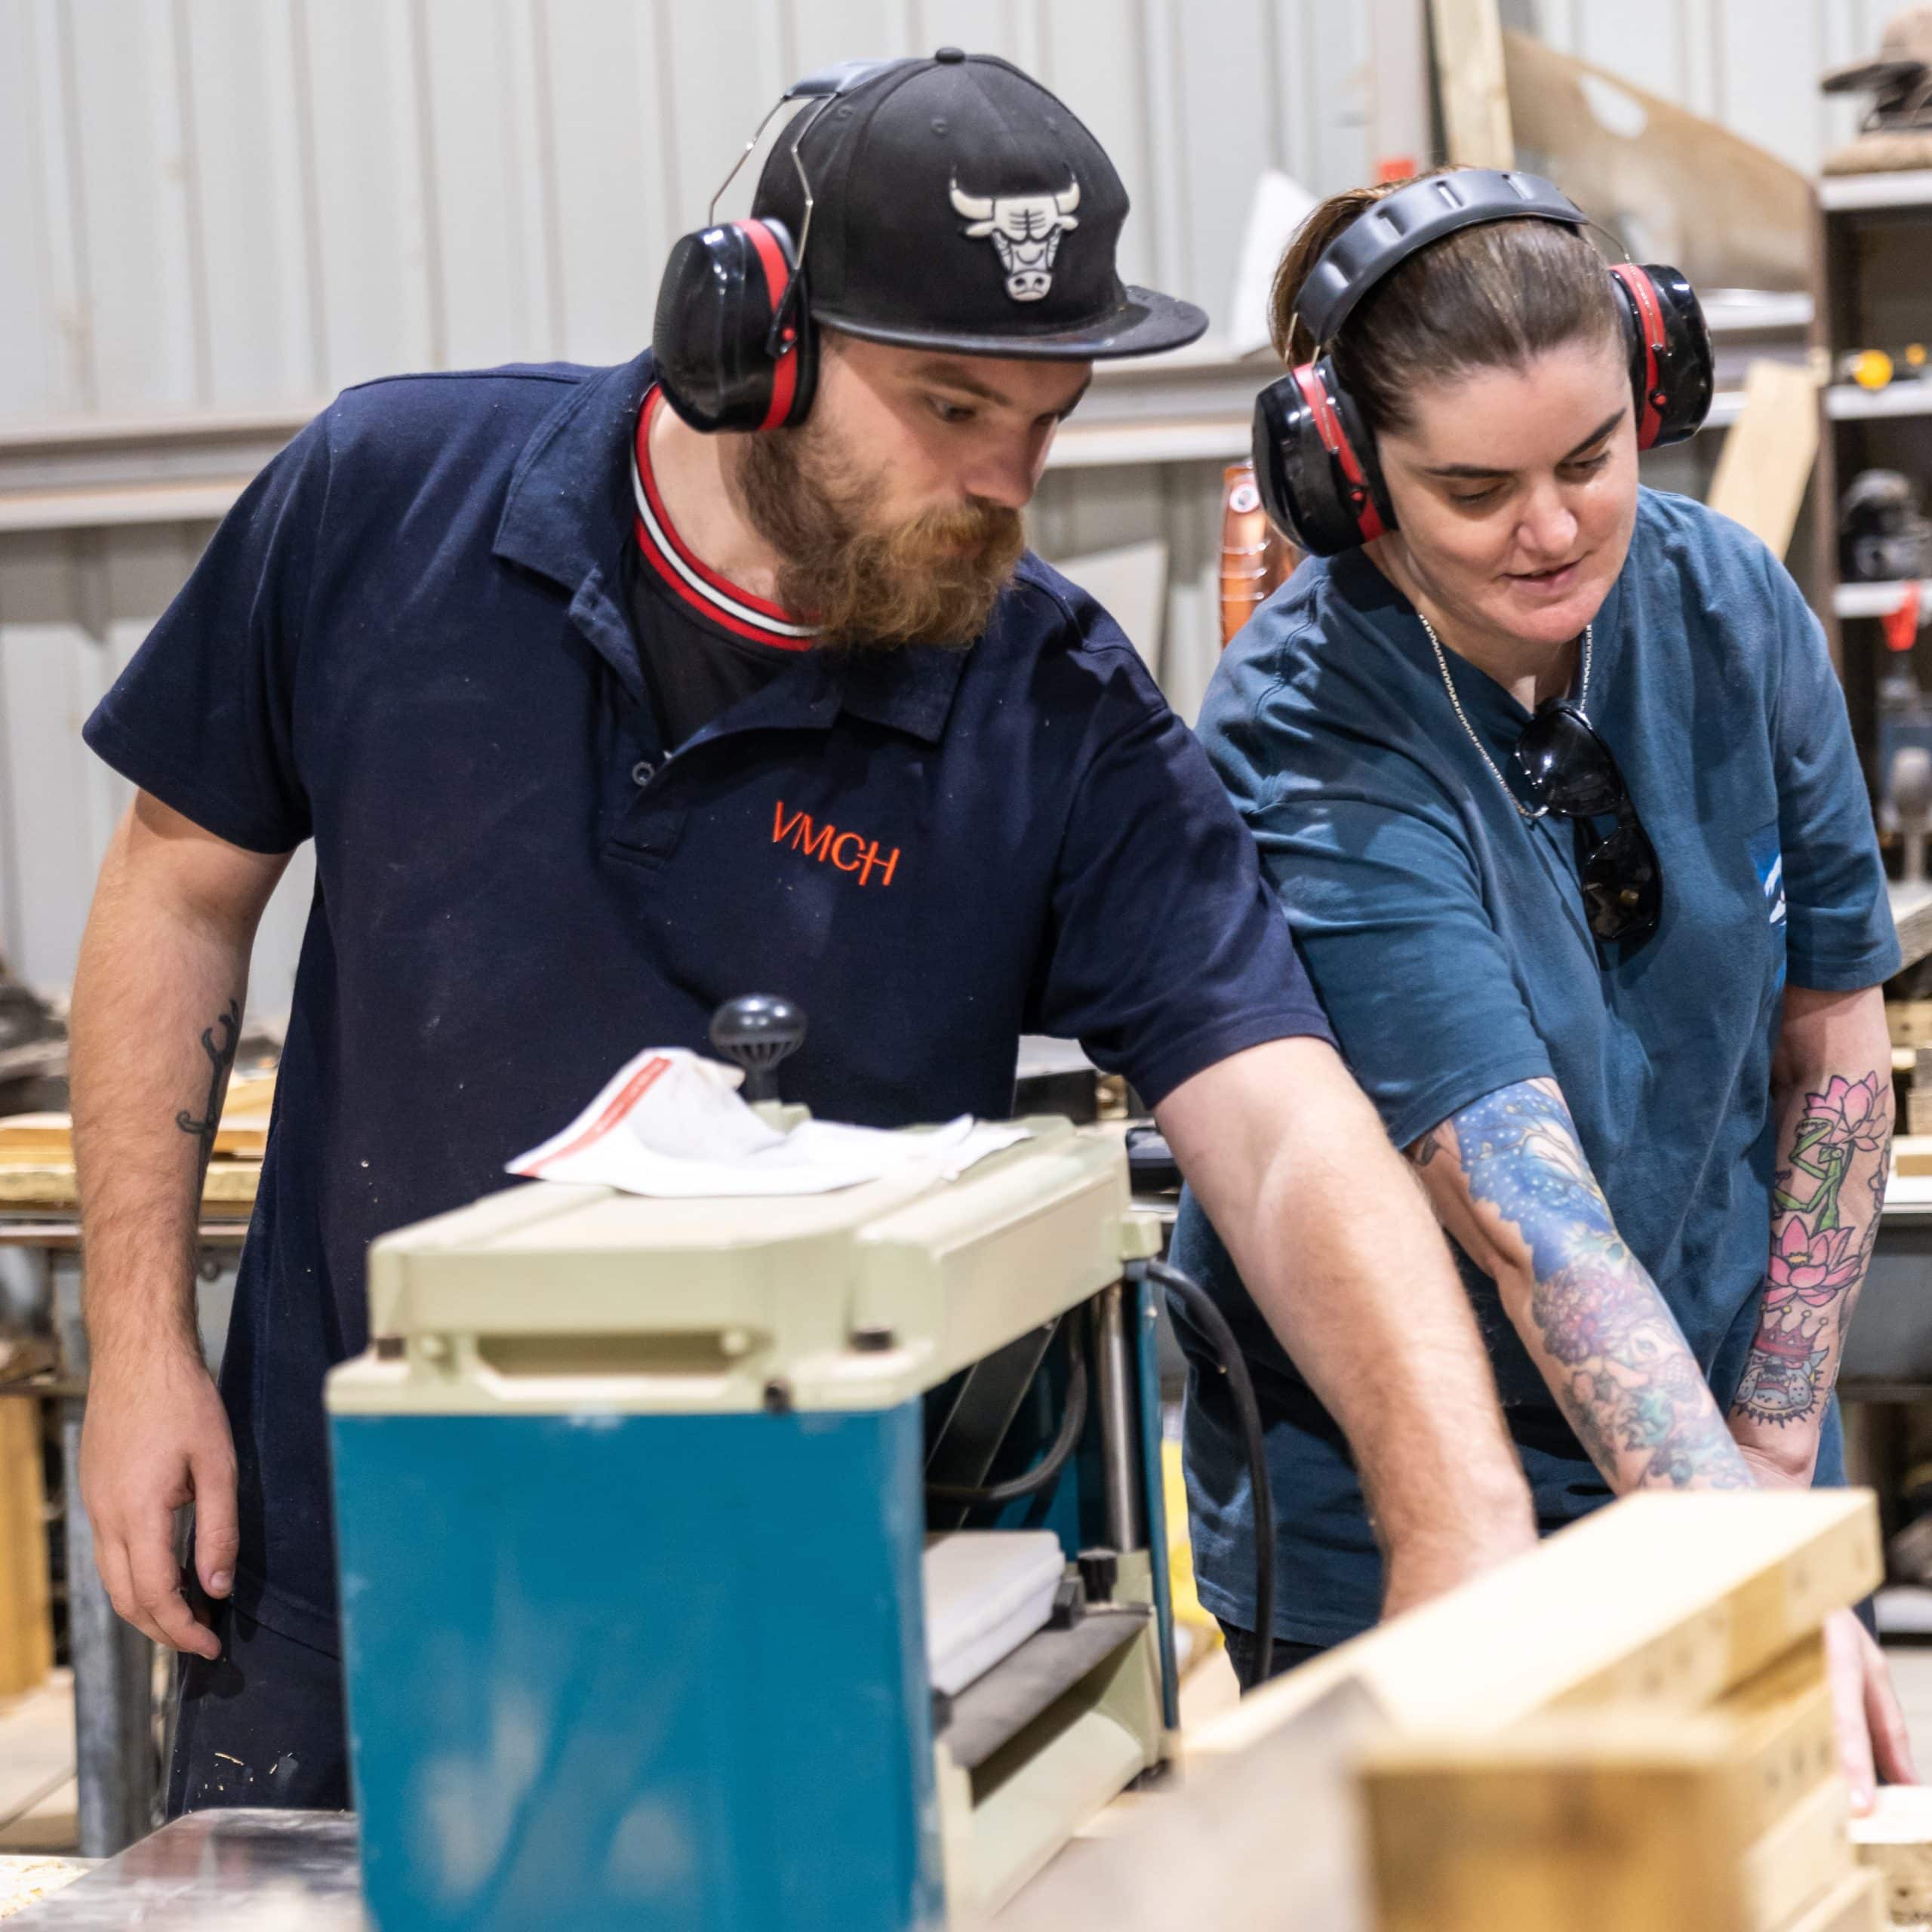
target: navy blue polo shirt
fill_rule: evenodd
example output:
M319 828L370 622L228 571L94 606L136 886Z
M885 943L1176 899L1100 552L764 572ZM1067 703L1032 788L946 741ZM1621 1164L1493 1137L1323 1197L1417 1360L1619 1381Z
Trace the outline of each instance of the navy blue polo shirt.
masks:
M258 1202L245 1247L222 1383L241 1463L240 1605L285 1634L333 1648L334 1590L321 1381L328 1367L365 1346L365 1251L373 1237L505 1186L504 1161L564 1126L617 1066L646 1044L703 1048L712 1011L734 995L768 990L801 1001L811 1029L782 1086L821 1116L884 1125L1010 1111L1019 1035L1072 1035L1152 1102L1234 1051L1326 1026L1239 817L1118 627L1089 598L1029 555L971 651L805 651L666 756L623 601L635 512L628 451L651 373L649 356L611 370L551 367L389 380L346 392L254 481L85 732L89 744L129 779L223 839L264 853L315 840L317 873Z
M1783 565L1748 531L1694 501L1642 490L1629 555L1594 623L1587 712L1614 754L1660 860L1664 895L1658 932L1638 949L1602 956L1586 926L1572 826L1523 819L1460 722L1414 607L1359 553L1303 564L1230 645L1203 706L1201 738L1257 839L1346 1058L1403 1147L1490 1092L1534 1078L1555 1078L1622 1235L1668 1302L1721 1406L1728 1408L1756 1327L1769 1251L1774 1143L1770 1070L1786 982L1831 992L1875 986L1900 963L1869 804L1841 692L1819 625ZM1256 1364L1278 1525L1277 1635L1326 1644L1364 1629L1379 1614L1381 1563L1342 1432L1273 1340L1198 1204L1184 1202L1174 1253L1218 1294ZM1252 1628L1252 1502L1237 1423L1203 1340L1177 1318L1193 1363L1186 1443L1201 1598L1215 1613ZM1460 1257L1543 1527L1557 1527L1610 1498L1485 1276ZM1449 658L1458 700L1491 761L1504 773L1529 713L1472 664ZM1819 1481L1844 1480L1836 1409L1822 1429Z

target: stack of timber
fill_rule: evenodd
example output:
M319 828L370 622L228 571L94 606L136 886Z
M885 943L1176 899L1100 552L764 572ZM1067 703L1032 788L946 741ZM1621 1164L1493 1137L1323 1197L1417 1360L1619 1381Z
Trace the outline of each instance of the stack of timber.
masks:
M0 1209L70 1212L77 1204L70 1115L45 1112L0 1117ZM229 1084L204 1186L204 1211L208 1214L247 1214L254 1199L272 1109L275 1077L272 1072L235 1075Z
M1883 1884L1893 1925L1932 1927L1932 1786L1884 1787L1879 1791L1878 1806L1869 1817L1854 1820L1851 1835L1860 1861L1877 1872Z
M1184 1923L1229 1924L1277 1932L1870 1932L1885 1925L1881 1875L1855 1857L1832 1734L1822 1629L1828 1615L1864 1596L1882 1577L1877 1514L1868 1491L1641 1495L1609 1506L1513 1561L1266 1686L1187 1744L1183 1784L1169 1804L1137 1814L1137 1829L1075 1847L1002 1916L1002 1932L1081 1921L1135 1932Z
M0 1700L32 1689L45 1681L54 1663L48 1550L41 1438L41 1404L34 1399L0 1397Z

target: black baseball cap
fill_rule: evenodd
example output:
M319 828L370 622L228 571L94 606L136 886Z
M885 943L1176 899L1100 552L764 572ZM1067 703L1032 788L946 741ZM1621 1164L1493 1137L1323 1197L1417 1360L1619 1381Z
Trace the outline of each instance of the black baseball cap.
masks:
M776 218L803 242L803 280L810 311L821 324L875 341L989 356L1084 360L1154 354L1195 340L1208 325L1197 306L1119 281L1115 252L1129 199L1109 158L1084 125L1052 94L1006 60L945 47L931 57L880 62L800 108L765 162L752 208L753 217ZM800 167L811 186L813 205L808 235Z

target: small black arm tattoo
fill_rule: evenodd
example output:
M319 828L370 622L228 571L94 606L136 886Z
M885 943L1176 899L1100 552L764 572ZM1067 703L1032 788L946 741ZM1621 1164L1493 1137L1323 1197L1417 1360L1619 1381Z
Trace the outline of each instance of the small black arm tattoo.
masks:
M227 1083L238 1045L241 1015L238 1001L232 998L214 1025L202 1031L201 1044L211 1063L209 1091L204 1116L198 1119L187 1108L178 1111L174 1122L181 1132L195 1137L201 1142L201 1164L204 1171L213 1152Z

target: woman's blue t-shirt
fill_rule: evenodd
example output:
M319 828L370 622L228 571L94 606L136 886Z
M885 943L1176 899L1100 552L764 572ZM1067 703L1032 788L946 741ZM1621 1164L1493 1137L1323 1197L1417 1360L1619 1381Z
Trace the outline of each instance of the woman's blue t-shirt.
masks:
M1749 533L1693 501L1643 490L1628 559L1595 623L1587 712L1615 755L1662 863L1664 903L1658 932L1627 958L1602 961L1586 923L1571 825L1522 819L1459 723L1414 607L1360 553L1306 561L1231 645L1206 697L1199 734L1254 835L1346 1056L1400 1146L1491 1091L1541 1075L1558 1081L1622 1233L1668 1300L1721 1402L1727 1404L1752 1335L1768 1250L1773 1139L1770 1066L1785 981L1829 991L1873 986L1900 965L1872 820L1842 697L1819 625L1784 568ZM1366 1628L1378 1614L1381 1564L1344 1440L1256 1311L1202 1211L1184 1200L1174 1258L1213 1289L1249 1350L1266 1420L1278 1540L1278 1635L1327 1644ZM1232 1623L1252 1624L1252 1507L1240 1432L1211 1355L1180 1321L1192 1361L1186 1438L1195 1552L1203 1604ZM1502 1310L1493 1281L1463 1263L1544 1528L1582 1515L1609 1496ZM1462 708L1502 772L1529 714L1485 674L1450 657ZM1820 1457L1820 1480L1843 1480L1835 1411Z

